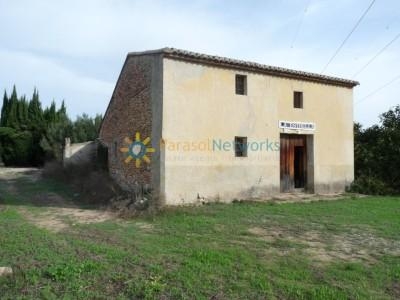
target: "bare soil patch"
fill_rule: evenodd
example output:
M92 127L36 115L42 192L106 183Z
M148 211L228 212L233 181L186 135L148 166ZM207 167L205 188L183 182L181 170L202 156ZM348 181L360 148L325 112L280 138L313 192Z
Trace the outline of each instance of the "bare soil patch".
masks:
M47 229L54 232L58 232L65 229L71 225L80 224L98 223L117 218L116 214L107 210L95 209L82 209L71 201L71 199L67 199L61 195L53 192L46 192L32 195L28 200L29 203L25 205L15 205L16 209L29 221L39 227ZM0 168L0 180L7 182L7 191L12 194L18 195L18 187L15 180L22 177L35 181L40 178L40 170L32 168ZM33 207L41 207L40 211L31 208Z
M400 281L397 281L393 283L392 284L389 289L388 288L390 294L395 298L393 299L400 299Z
M305 203L316 201L324 201L337 200L343 198L345 195L342 193L320 194L312 194L300 192L295 192L293 193L282 193L275 196L270 200L277 204L290 203L304 202ZM365 195L357 194L352 195L359 198L361 198L365 197Z
M66 208L60 207L50 207L46 208L43 212L38 213L34 213L29 210L25 207L21 207L19 211L26 219L34 224L39 227L47 229L54 232L58 232L63 230L71 226L78 224L83 224L98 223L113 219L116 219L116 215L112 212L99 210L90 209L83 209L76 207L75 208L71 207Z
M154 227L154 225L150 223L142 222L135 222L135 225L139 227L141 230L146 231L153 231Z
M400 242L398 241L378 237L369 232L353 231L349 233L339 234L330 234L317 231L311 231L295 234L285 229L272 227L267 229L259 227L254 227L249 229L250 233L265 241L272 243L279 241L288 241L303 245L304 247L303 251L316 262L330 262L336 260L372 263L376 262L375 257L386 254L393 255L400 255ZM273 252L278 255L282 255L291 250L281 251L282 249L269 248L265 250L269 253ZM295 252L296 248L291 249Z
M0 180L6 180L8 181L17 179L22 177L26 177L34 181L38 180L40 177L40 170L36 168L6 168L0 167Z

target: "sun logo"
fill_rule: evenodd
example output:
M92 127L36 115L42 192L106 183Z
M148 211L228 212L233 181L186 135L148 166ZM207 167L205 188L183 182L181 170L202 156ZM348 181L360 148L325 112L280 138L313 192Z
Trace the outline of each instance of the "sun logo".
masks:
M125 160L125 163L129 163L131 160L135 160L135 164L137 168L139 168L142 160L146 162L146 163L150 163L150 159L149 158L146 154L155 152L155 149L151 147L147 146L151 139L148 137L141 141L140 134L139 132L136 132L135 139L133 142L130 138L126 137L124 141L128 146L129 147L124 147L120 149L121 152L126 153L127 153L127 156Z

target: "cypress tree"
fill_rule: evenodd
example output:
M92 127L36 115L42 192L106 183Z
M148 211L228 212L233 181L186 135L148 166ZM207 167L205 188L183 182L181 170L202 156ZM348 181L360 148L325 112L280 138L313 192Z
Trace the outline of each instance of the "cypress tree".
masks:
M43 149L39 145L40 141L45 133L46 127L44 121L43 112L40 100L39 99L39 93L35 87L32 98L29 103L28 108L28 117L29 127L28 127L32 134L32 148L31 165L42 165L44 158L44 153Z
M8 105L8 110L7 115L8 113L7 120L5 126L12 128L17 129L19 128L18 115L18 98L15 85L14 84L13 89Z
M66 111L65 101L63 99L62 104L60 108L57 112L57 120L60 121L60 120L62 121L66 119L68 119Z
M23 117L25 124L25 126L28 126L28 107L29 103L26 99L25 95L24 97L23 102Z
M21 97L18 102L18 114L19 128L23 129L21 130L26 130L28 125L28 103L26 100L26 99L25 95Z
M9 101L6 90L4 91L3 102L1 112L0 121L0 125L1 127L5 127L7 122L8 114L9 105Z
M51 104L49 109L48 110L48 120L50 123L54 123L55 122L57 118L56 111L56 105L54 99Z
M29 103L28 108L28 117L31 128L42 128L43 126L43 112L39 98L39 94L36 88L35 87L32 98Z

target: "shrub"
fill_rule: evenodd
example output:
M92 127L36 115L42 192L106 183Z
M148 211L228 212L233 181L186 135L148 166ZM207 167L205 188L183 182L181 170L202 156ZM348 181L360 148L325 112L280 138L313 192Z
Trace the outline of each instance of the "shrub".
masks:
M349 192L353 192L362 194L375 195L389 195L394 194L395 191L388 186L385 182L378 178L371 176L360 175L353 183L352 183L348 190Z
M3 162L7 166L11 165L18 166L26 166L31 164L32 159L33 147L32 149L33 140L31 132L25 131L19 132L11 128L4 127L0 127L0 137L2 145L1 153Z
M45 178L48 178L63 182L71 186L74 191L79 194L82 201L88 204L105 204L112 198L120 193L119 187L115 184L106 171L97 168L96 165L92 164L69 165L65 167L59 162L55 161L52 161L45 164L42 173Z

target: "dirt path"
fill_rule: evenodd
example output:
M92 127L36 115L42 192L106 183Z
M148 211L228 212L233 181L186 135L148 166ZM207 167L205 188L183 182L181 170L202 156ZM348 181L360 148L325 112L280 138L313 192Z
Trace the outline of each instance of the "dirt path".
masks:
M0 183L5 187L5 191L11 195L23 200L21 204L13 203L13 207L20 213L30 222L41 228L45 228L54 232L58 232L76 224L83 224L103 222L109 220L117 218L116 214L109 211L96 209L82 209L71 200L63 196L56 192L51 192L39 189L30 195L26 195L24 181L25 179L25 185L39 183L41 179L41 173L40 169L30 168L0 168ZM4 208L5 205L0 204Z

